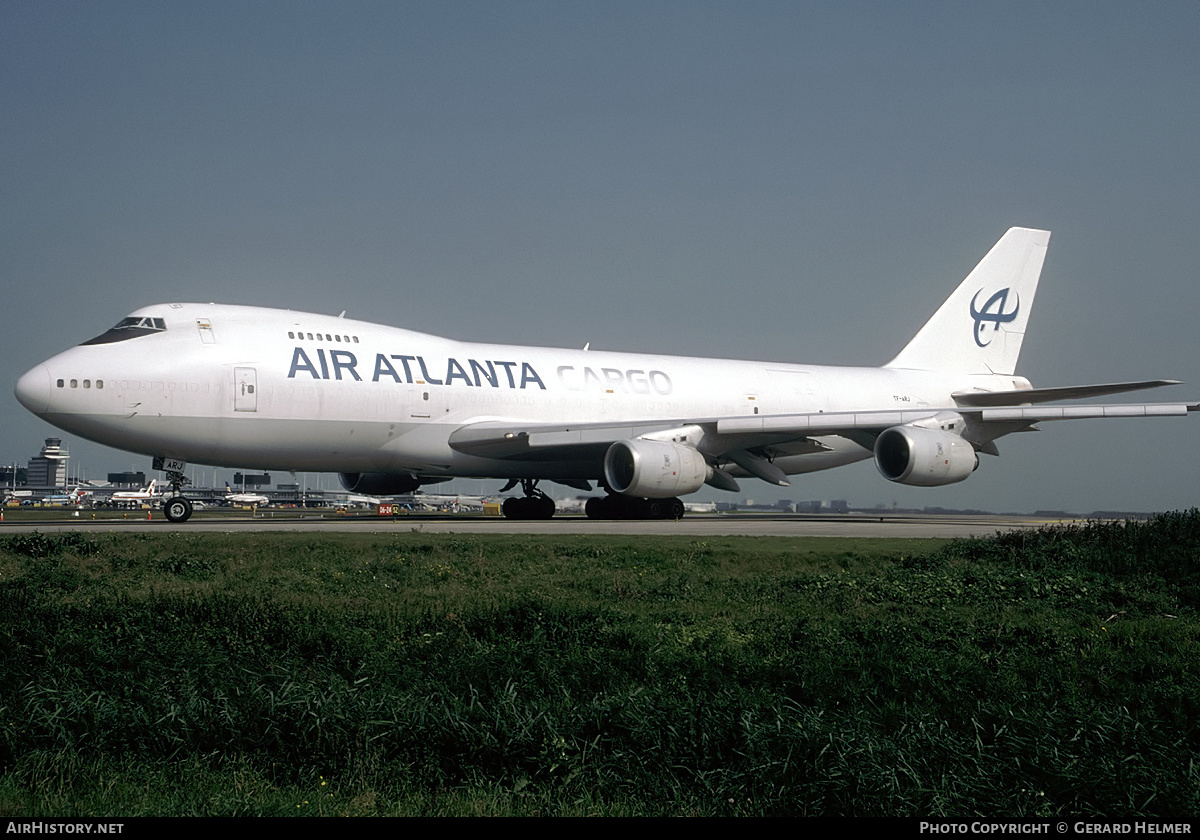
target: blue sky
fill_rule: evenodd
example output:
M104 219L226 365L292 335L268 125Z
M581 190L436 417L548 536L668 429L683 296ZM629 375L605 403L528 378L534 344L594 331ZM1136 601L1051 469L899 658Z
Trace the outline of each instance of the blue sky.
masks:
M40 360L101 331L138 306L170 300L209 300L338 313L465 339L818 363L880 364L892 356L1010 225L1045 227L1054 232L1019 372L1043 386L1164 377L1192 382L1151 399L1199 399L1200 209L1199 7L1194 3L770 3L8 2L0 5L0 274L5 302L1 360L9 382ZM1045 425L1042 433L1009 437L966 483L927 491L884 483L871 464L796 479L785 497L1021 510L1160 509L1195 506L1200 498L1196 418ZM10 393L0 403L1 459L25 461L54 430L22 410ZM69 438L75 460L89 475L148 466L148 460ZM762 500L781 495L766 485L746 481L746 494Z

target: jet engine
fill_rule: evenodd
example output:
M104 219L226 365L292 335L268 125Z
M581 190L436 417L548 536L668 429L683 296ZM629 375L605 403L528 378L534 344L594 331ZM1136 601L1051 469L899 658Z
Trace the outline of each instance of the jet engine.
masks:
M371 473L340 473L338 477L343 488L350 492L374 496L389 496L410 493L416 490L422 483L418 477L408 473L389 473L373 472Z
M978 458L972 445L958 435L939 430L910 426L896 426L886 430L878 436L874 449L875 459L878 470L888 480L913 486L938 486L959 482L968 477L978 466Z
M641 439L629 439L613 443L607 451L604 460L604 473L609 488L615 493L648 498L669 498L694 492L699 489L712 474L712 469L696 449L674 443Z

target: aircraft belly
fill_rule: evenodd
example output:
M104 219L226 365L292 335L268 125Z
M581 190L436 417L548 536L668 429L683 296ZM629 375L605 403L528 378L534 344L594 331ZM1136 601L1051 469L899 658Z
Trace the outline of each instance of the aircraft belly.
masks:
M195 463L251 468L344 471L393 468L403 457L403 452L390 452L386 443L396 435L396 424L319 420L282 420L259 417L242 418L210 417L119 416L83 413L46 416L48 421L65 430L103 444L151 456L166 455Z
M149 455L150 451L138 445L144 441L145 436L141 428L145 423L132 423L129 419L107 414L81 413L47 413L41 416L48 422L63 430L104 445Z
M116 416L111 414L48 414L46 420L65 430L100 443L151 456L166 455L197 464L262 469L340 472L417 470L422 473L487 477L575 477L599 475L599 464L575 460L543 464L516 463L467 455L452 450L446 443L450 426L430 423L402 423L337 420L286 420L265 418Z
M780 468L785 474L792 475L820 471L835 468L871 458L873 453L856 446L842 451L833 451L794 456L786 456L775 459L774 465Z
M770 462L788 475L793 475L820 471L847 465L874 457L872 452L845 438L838 436L821 436L813 439L821 445L822 449L818 451L792 455L778 455ZM750 477L750 473L737 466L729 466L724 470L737 478Z

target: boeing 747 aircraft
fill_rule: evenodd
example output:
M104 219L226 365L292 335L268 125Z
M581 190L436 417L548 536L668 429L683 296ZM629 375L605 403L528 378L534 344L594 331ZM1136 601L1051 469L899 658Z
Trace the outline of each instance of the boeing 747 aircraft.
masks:
M1009 230L897 356L879 368L818 366L469 343L340 317L245 306L169 302L137 310L105 332L36 366L17 381L16 396L27 409L64 430L107 445L152 456L173 484L163 510L171 521L187 521L193 508L182 491L186 463L268 470L338 472L346 490L373 495L399 494L455 476L504 479L525 493L506 502L503 513L512 518L549 518L555 506L537 485L544 479L589 492L596 481L607 492L588 501L587 514L599 518L678 518L685 509L679 498L708 485L733 492L745 476L787 487L790 476L873 458L882 477L905 485L934 486L963 481L979 466L978 453L998 454L996 439L1048 420L1185 415L1200 408L1198 403L1044 406L1178 383L1165 380L1037 389L1015 371L1049 239L1047 231L1015 228Z

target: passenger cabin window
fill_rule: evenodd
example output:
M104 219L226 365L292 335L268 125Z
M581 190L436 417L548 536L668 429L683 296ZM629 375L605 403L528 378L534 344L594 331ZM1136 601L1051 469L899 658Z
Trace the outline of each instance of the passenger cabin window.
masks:
M135 317L131 316L123 319L103 334L84 342L81 346L94 345L117 342L165 331L167 327L163 318L151 317Z
M360 343L360 338L356 335L343 335L316 333L315 338L316 341L331 341L343 343ZM303 340L307 337L308 340L314 340L314 334L294 330L288 332L288 338Z

